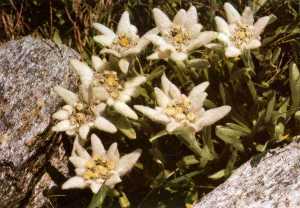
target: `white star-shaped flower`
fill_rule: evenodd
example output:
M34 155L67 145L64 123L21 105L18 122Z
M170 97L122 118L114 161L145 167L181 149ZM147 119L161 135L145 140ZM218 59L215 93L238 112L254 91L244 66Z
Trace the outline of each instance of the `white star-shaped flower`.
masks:
M92 154L90 155L79 143L77 139L75 140L71 157L69 159L75 167L76 176L69 179L62 185L62 189L81 188L85 188L89 187L95 195L99 191L102 185L105 185L113 188L116 184L121 182L121 177L130 171L138 160L141 154L141 150L138 149L130 153L120 157L119 152L117 146L117 142L112 144L107 151L105 149L101 141L94 133L91 137L91 142Z
M158 106L154 109L146 106L139 105L135 105L134 108L148 117L152 120L159 123L166 125L166 130L170 133L180 134L182 133L194 135L196 132L200 131L203 127L208 126L214 123L222 118L230 112L231 108L230 106L223 106L207 110L203 109L203 103L207 97L207 93L205 91L209 84L208 82L204 82L194 87L188 96L182 94L178 88L163 75L161 79L162 86L162 90L156 87L155 89L155 93Z
M58 132L64 132L71 136L75 136L79 135L81 139L86 140L88 135L91 128L96 128L102 131L110 133L115 133L117 130L115 126L108 120L102 116L107 104L95 102L91 102L83 99L83 97L76 94L62 87L58 86L53 89L65 102L67 105L63 106L62 108L52 115L53 118L59 121L57 124L52 127L52 130Z
M132 119L138 119L137 114L133 111L131 107L126 104L136 93L137 88L146 81L146 77L142 76L137 76L132 79L128 80L126 75L122 74L118 74L116 71L110 70L108 64L103 61L97 56L93 56L92 59L93 70L88 65L84 63L74 59L70 61L72 67L78 74L80 78L82 84L81 88L89 89L94 100L98 102L106 102L108 105L113 107L116 111L125 116Z
M119 60L118 64L120 68L123 73L127 73L130 63L130 56L134 56L138 54L145 49L150 42L149 40L145 39L145 35L154 34L158 32L155 28L151 30L141 37L137 33L138 31L136 27L130 23L129 13L126 10L122 15L120 19L118 24L116 33L107 27L99 23L93 23L93 27L103 35L98 35L94 37L94 40L99 43L105 47L100 53L107 53L112 55L118 58Z
M206 45L212 41L217 38L217 33L212 31L207 31L201 32L203 26L198 22L198 18L196 9L193 5L187 11L183 9L179 10L175 16L172 22L166 14L157 8L153 8L153 14L156 25L160 32L160 36L156 34L152 34L145 36L158 48L152 55L148 56L148 59L162 59L166 60L170 58L175 61L182 61L187 59L189 53L198 48Z
M250 7L246 7L241 15L230 3L225 3L224 7L226 14L228 23L221 17L217 16L215 18L217 29L219 32L218 39L224 43L226 46L225 56L230 57L239 57L244 50L249 50L259 48L261 45L261 38L260 36L269 22L271 16L265 16L260 18L254 23L254 14Z

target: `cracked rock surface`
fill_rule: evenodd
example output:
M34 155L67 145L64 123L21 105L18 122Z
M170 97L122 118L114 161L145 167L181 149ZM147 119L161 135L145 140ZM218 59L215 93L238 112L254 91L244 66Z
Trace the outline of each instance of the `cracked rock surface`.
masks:
M0 208L11 208L23 206L27 202L30 197L35 199L42 196L31 196L40 189L34 189L35 184L41 179L40 184L51 184L49 177L42 172L47 161L51 160L53 149L60 145L58 141L58 137L49 131L49 127L51 119L51 115L63 102L52 90L54 86L60 85L73 90L77 81L75 75L69 68L69 59L80 57L75 51L65 46L58 46L50 41L44 40L34 39L30 37L26 37L20 40L7 42L0 47L0 153Z
M202 199L194 208L300 208L300 143L294 142L284 147L272 150L258 161L250 160L235 171L226 181L204 197Z

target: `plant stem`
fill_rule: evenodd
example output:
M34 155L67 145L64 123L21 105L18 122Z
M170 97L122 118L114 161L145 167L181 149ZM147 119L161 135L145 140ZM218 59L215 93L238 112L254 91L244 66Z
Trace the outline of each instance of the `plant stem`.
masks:
M107 195L107 193L109 189L107 186L103 185L100 190L99 190L97 194L94 194L90 203L87 208L102 208L102 206L104 202Z
M181 137L184 144L192 151L197 155L195 156L201 157L202 155L202 150L198 143L196 138L194 134L190 133L180 133L182 134L177 135Z

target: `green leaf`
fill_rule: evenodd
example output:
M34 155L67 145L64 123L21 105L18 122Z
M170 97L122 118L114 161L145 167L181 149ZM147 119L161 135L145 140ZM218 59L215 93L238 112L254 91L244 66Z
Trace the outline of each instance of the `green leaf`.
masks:
M296 108L300 106L300 75L299 70L296 64L292 62L289 68L289 78L291 93L292 100L292 104L293 108Z
M223 169L207 177L214 180L217 180L223 178L225 175L225 169Z
M225 142L225 143L230 144L238 150L240 151L244 151L244 149L243 145L240 140L240 136L241 136L240 132L236 131L226 127L221 126L217 126L216 129L216 134L219 138Z
M62 43L61 36L60 38L59 31L57 30L55 30L54 34L52 39L54 43L55 42L57 45L61 45Z
M168 134L169 133L165 130L163 130L159 132L150 138L149 140L151 143L155 142L158 138L162 137Z
M127 137L130 139L136 139L136 133L135 129L132 126L128 119L122 116L118 116L120 117L114 117L113 122L118 129Z
M123 192L122 191L122 195L123 196L119 197L119 203L121 208L125 208L130 207L130 203L125 193Z
M241 125L233 123L226 123L226 126L230 127L232 129L240 132L241 136L246 136L250 134L251 133L251 129L244 125Z
M183 157L182 162L183 160L183 164L187 166L194 165L199 163L199 160L193 155L190 155Z
M275 97L276 99L275 93L274 93L271 99L268 103L265 116L265 119L264 119L266 123L269 123L271 121L273 112L274 111L275 103Z

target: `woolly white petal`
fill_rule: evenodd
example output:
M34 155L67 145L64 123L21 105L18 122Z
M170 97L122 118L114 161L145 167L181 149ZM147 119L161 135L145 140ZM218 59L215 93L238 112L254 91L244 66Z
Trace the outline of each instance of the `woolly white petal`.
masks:
M241 50L235 47L231 46L230 46L226 48L225 52L225 56L228 57L239 57L237 56L241 55Z
M241 18L240 14L230 3L226 2L224 5L224 8L226 13L227 19L230 24L239 22Z
M221 106L216 108L210 109L204 112L204 113L199 120L196 121L196 124L199 129L200 129L205 126L208 126L213 124L224 117L225 116L231 111L231 107L229 106Z
M70 105L65 105L61 108L66 111L71 115L73 112L74 108Z
M94 122L95 127L100 130L103 131L110 133L116 133L117 131L117 129L114 124L113 124L108 120L105 118L101 116L98 116Z
M261 41L257 39L255 39L251 40L246 46L246 49L255 49L260 47L261 45Z
M70 61L70 65L75 72L79 75L81 83L84 85L88 86L92 81L93 77L93 71L86 63L80 62L81 61L75 59L71 59Z
M126 117L133 119L133 120L137 120L138 118L137 114L126 104L124 102L120 102L118 101L114 103L113 106L115 110Z
M192 4L188 10L187 9L186 16L186 24L193 25L194 23L194 25L198 23L198 17L196 8L195 8Z
M163 108L164 108L169 104L170 100L170 98L160 89L156 87L155 86L154 90L156 98L156 100L159 106Z
M95 41L106 47L112 46L111 45L113 42L114 38L113 36L103 35L98 35L93 37L94 41Z
M193 97L194 96L196 97L200 94L204 92L205 92L205 91L209 85L209 82L207 81L205 82L203 82L194 87L189 94L189 98Z
M155 122L161 123L164 124L168 123L170 119L169 118L169 117L158 111L146 106L140 105L134 105L134 109L135 109L143 114L147 117Z
M207 96L207 93L204 92L202 93L197 96L192 96L190 99L193 111L195 112L193 113L197 113L201 112L203 105L204 102Z
M126 34L130 33L131 27L130 29L131 25L128 11L124 11L119 21L117 28L117 34Z
M186 17L186 11L184 9L180 9L175 16L173 20L173 24L174 22L175 24L184 26L185 25Z
M241 19L241 22L244 24L249 25L253 25L254 23L254 14L251 8L250 7L246 7L243 12Z
M95 194L97 194L101 187L103 183L95 182L97 181L92 181L90 185L90 187L91 191Z
M142 49L140 48L139 47L137 42L137 45L131 48L127 49L127 50L122 52L121 57L131 56L132 55L136 55L140 53ZM145 40L149 42L151 41ZM139 39L138 43L140 41Z
M77 168L84 168L88 160L85 159L77 156L73 156L69 157L70 162Z
M231 36L229 36L224 33L219 33L217 37L217 39L227 45L230 45L231 42L230 37Z
M172 23L168 16L163 12L159 9L157 8L155 8L151 11L153 11L153 15L155 23L158 28L161 32L163 32L167 30L171 27Z
M164 73L161 78L162 90L163 88L164 93L172 98L177 98L181 96L181 92L180 91L177 87L176 85L175 85L170 81L169 80Z
M149 35L154 35L159 33L157 32L159 32L157 28L154 28L144 34L138 41L137 45L134 47L129 49L124 52L123 51L123 56L134 55L138 54L147 47L148 44L150 44L150 40L147 39L148 34Z
M87 122L86 124L81 125L79 129L79 133L80 137L84 140L86 140L89 132L90 130L90 126Z
M109 186L111 188L115 187L114 186L122 181L119 175L117 174L113 174L109 179L105 181L105 185Z
M130 30L130 34L135 34L139 31L138 30L136 26L131 24L129 28Z
M254 33L257 37L258 36L263 32L265 28L268 24L270 20L270 16L267 16L259 18L255 24L254 25Z
M97 30L104 35L111 36L111 37L115 37L115 33L110 29L102 24L98 23L93 23L93 27Z
M87 184L83 178L78 176L75 176L69 179L62 185L62 189L66 189L79 188L81 189L86 187L87 185Z
M163 38L155 34L150 34L145 37L155 45L161 48L162 49L167 49L172 48Z
M120 94L118 98L119 101L126 103L131 100L132 96L134 96L134 95L136 92L136 88L132 87L130 88L125 88Z
M67 131L68 130L73 128L72 124L71 124L70 120L64 120L59 122L54 126L52 127L52 131L59 132Z
M119 162L120 156L117 145L117 143L113 143L113 145L112 143L107 151L106 155L108 158L108 159L113 161L117 163L116 164Z
M172 52L170 57L173 61L178 62L180 62L186 60L188 58L188 54L183 52L179 52L173 51L175 52Z
M119 58L121 58L121 54L117 51L112 49L105 48L101 50L100 53L103 54L107 54L105 53L110 54Z
M148 56L147 55L147 60L154 60L161 59L160 55L159 57L159 52L158 51L153 53Z
M78 95L62 87L58 86L56 86L55 88L54 86L54 91L68 104L72 106L74 106L79 100Z
M106 152L106 151L102 142L101 139L94 134L92 134L91 137L91 141L92 155L94 156L98 156L96 155L100 156L104 155Z
M102 101L103 101L107 100L110 96L109 94L104 87L100 86L92 88L92 93L95 99Z
M217 28L217 31L220 32L227 34L225 35L230 35L229 25L227 23L222 17L216 16L215 19L216 24Z
M92 109L93 113L97 116L101 115L104 111L105 110L107 105L104 103L100 103L93 108Z
M191 36L192 40L193 39L197 38L201 31L203 27L201 24L193 24L195 25L190 25L186 26L188 31L190 32Z
M192 42L188 45L187 50L190 51L196 49L209 43L214 40L218 37L218 33L211 31L204 31L206 32L201 32L197 38L191 41Z
M118 65L121 71L125 74L127 74L129 67L130 64L128 60L124 58L123 58L119 60Z
M59 120L67 120L69 118L70 114L71 113L65 110L61 109L62 110L59 110L52 115L52 118Z
M193 88L191 92L190 92L188 97L191 101L193 108L195 111L199 111L202 108L204 100L206 99L207 95L208 94L204 92L209 85L209 82L203 82Z
M134 165L138 160L141 155L142 151L141 149L140 149L135 150L135 151L125 155L121 157L118 164L116 168L117 171L119 176L122 176L129 172L133 167Z
M93 55L92 58L92 65L95 70L96 71L98 72L104 69L106 64L102 59L98 56Z
M170 122L166 127L166 130L170 133L172 133L177 130L177 129L181 127L181 124L177 122L173 121L174 122Z
M88 160L92 159L91 158L91 157L87 151L80 145L78 139L75 139L73 146L72 155L73 157L73 155L77 155L82 158Z
M142 76L136 76L136 77L126 82L125 81L124 87L125 85L125 88L137 87L145 82L146 82L146 77Z
M86 168L75 168L75 171L76 175L82 175L86 172Z
M142 84L146 81L146 77L142 76L138 76L126 82L125 83L124 85L125 89L121 91L120 95L118 99L119 100L126 103L126 102L130 101L131 97L135 95L136 91L138 86Z

